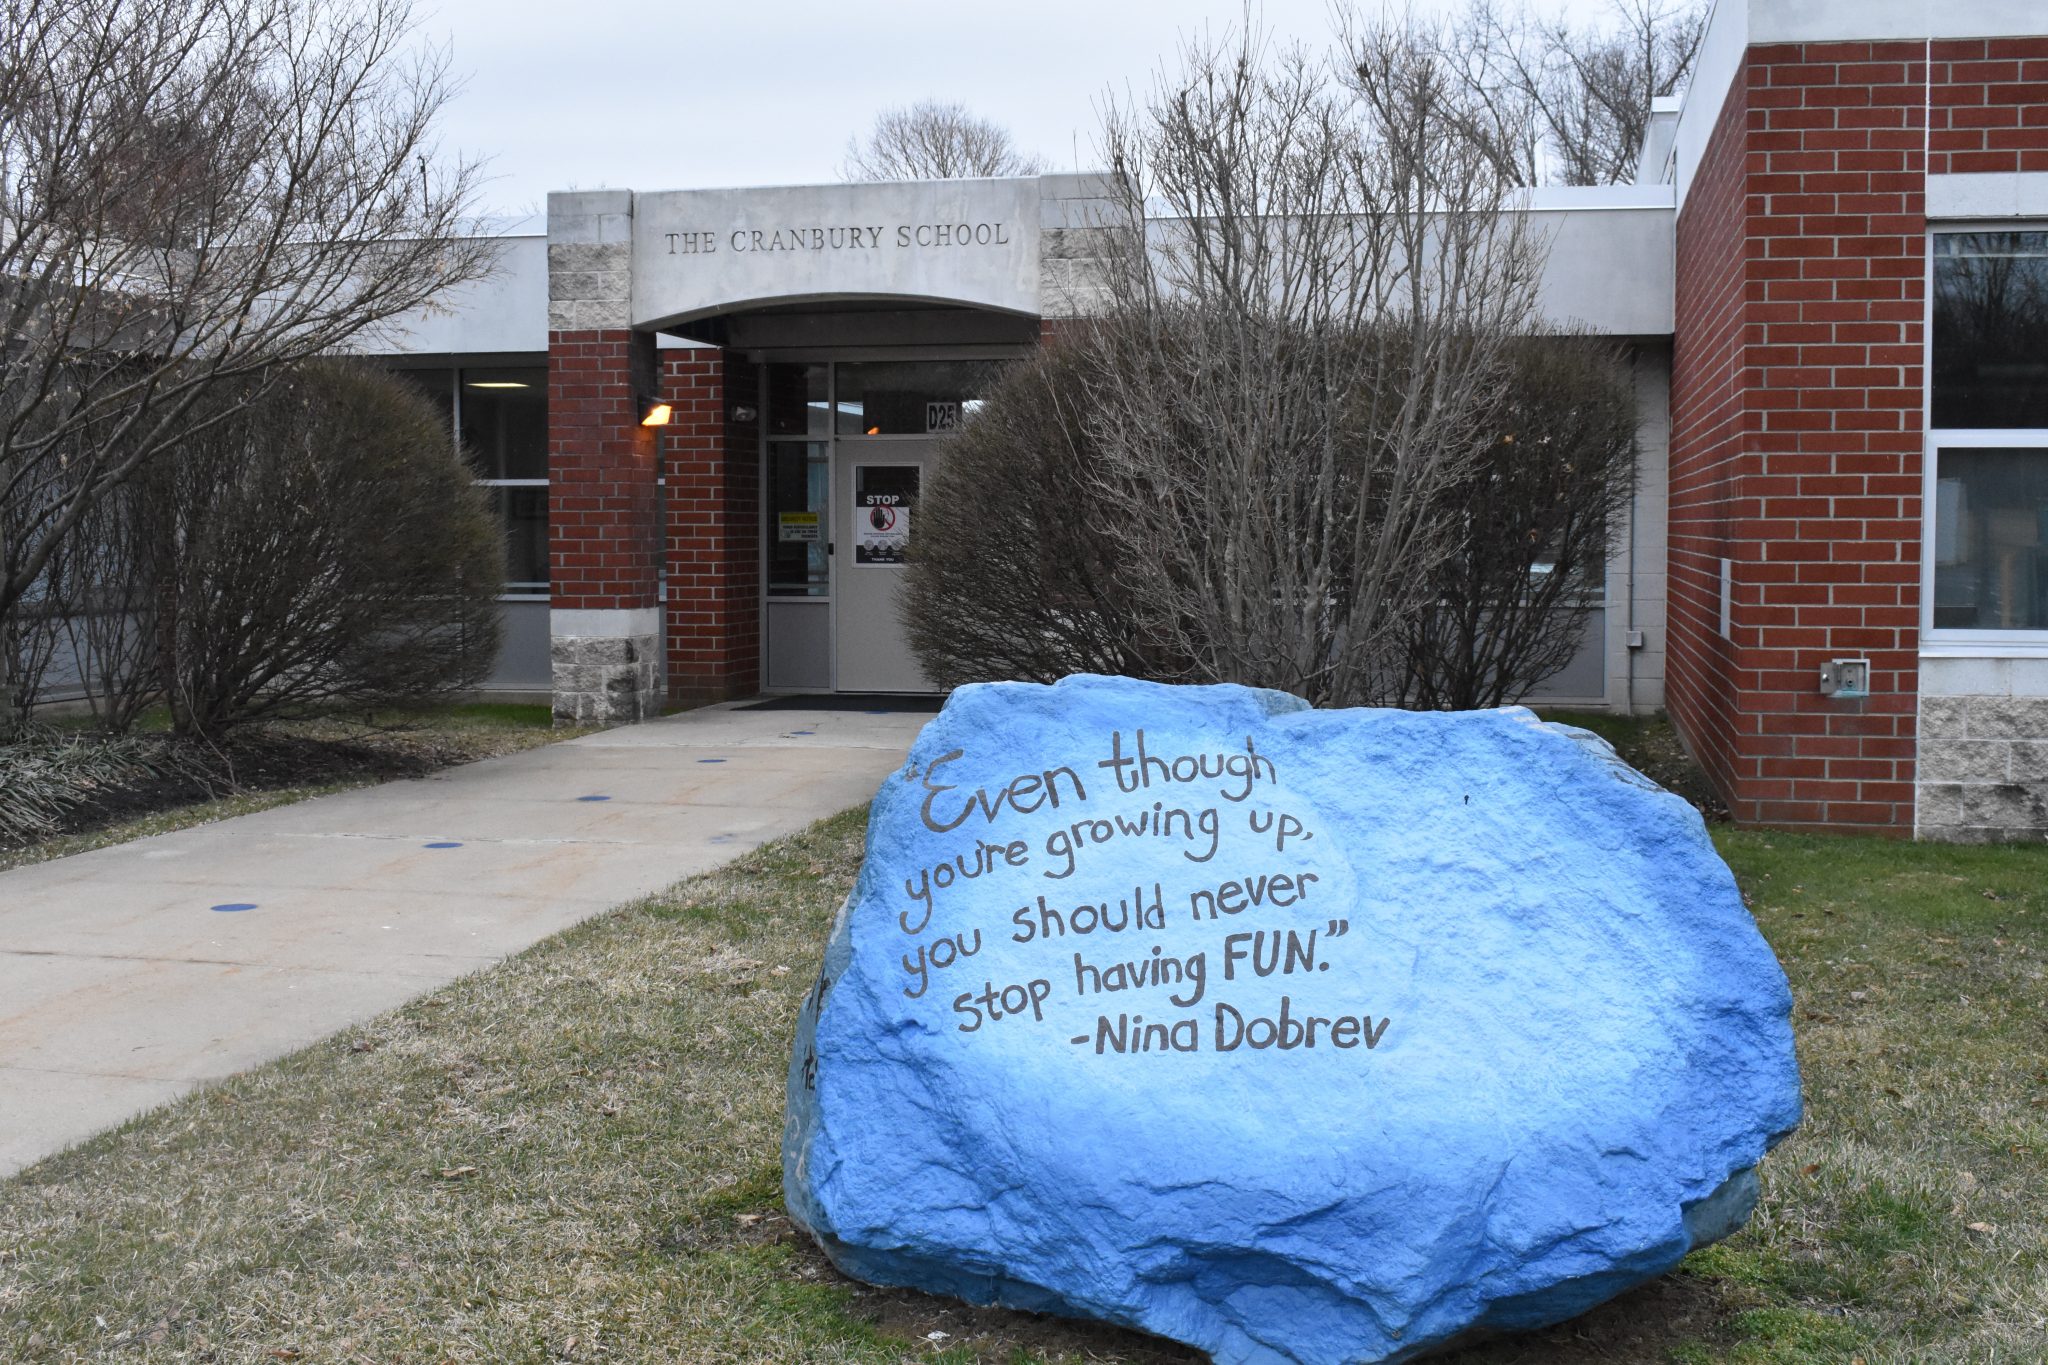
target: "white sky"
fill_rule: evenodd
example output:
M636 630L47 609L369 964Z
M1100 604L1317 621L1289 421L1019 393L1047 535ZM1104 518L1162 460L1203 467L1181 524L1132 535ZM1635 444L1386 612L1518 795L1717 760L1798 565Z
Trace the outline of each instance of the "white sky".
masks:
M512 216L542 209L549 190L606 188L659 189L836 181L849 136L868 128L878 110L928 97L955 100L1009 128L1023 147L1046 156L1052 170L1092 168L1097 112L1106 89L1143 88L1181 33L1241 21L1241 0L695 0L419 0L422 37L452 43L454 69L465 85L443 117L443 146L490 161L484 211ZM1328 0L1263 0L1264 23L1279 36L1324 42L1332 29ZM1604 10L1604 0L1548 0L1544 7L1590 17ZM1415 8L1436 9L1450 0L1422 0ZM1359 0L1358 9L1378 10L1381 0Z

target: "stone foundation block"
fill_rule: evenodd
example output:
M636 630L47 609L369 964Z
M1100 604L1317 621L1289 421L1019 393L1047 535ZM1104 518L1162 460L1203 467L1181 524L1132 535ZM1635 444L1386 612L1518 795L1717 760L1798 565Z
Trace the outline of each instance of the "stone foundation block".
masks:
M558 636L552 642L554 719L557 725L594 725L608 727L652 718L661 714L664 700L661 636L651 633L622 638Z

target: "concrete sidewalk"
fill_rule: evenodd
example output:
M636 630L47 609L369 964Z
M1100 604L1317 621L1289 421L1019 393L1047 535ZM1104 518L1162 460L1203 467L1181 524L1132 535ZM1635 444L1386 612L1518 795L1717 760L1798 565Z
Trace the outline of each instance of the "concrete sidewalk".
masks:
M0 1176L203 1084L299 1048L517 951L584 918L718 865L751 848L869 799L928 716L799 710L745 712L725 705L460 767L431 777L347 792L0 874Z

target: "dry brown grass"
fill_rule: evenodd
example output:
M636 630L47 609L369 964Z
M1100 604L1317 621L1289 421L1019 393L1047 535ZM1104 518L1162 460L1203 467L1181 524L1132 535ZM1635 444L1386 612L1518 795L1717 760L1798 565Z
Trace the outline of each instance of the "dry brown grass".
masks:
M863 823L852 812L656 898L602 918L336 1039L163 1110L0 1184L0 1360L364 1361L1192 1362L1189 1353L1133 1335L866 1289L839 1278L781 1216L778 1153L788 1033L828 922L856 867ZM1766 1201L1751 1229L1654 1284L1563 1328L1459 1354L1463 1364L2038 1361L2048 1357L2048 1076L2042 1009L2048 950L2048 849L1942 849L1725 831L1721 837L1795 981L1811 1118L1767 1165Z

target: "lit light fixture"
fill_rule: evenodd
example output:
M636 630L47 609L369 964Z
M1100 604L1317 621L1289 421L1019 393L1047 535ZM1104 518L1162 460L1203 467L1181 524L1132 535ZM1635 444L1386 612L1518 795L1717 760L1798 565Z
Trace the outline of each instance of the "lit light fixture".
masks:
M475 389L499 390L524 389L531 387L527 383L519 381L467 381L465 387Z
M664 402L656 402L649 405L639 424L650 427L664 426L670 424L672 413L672 405Z
M870 436L879 435L880 431L879 426L868 427L865 434Z

